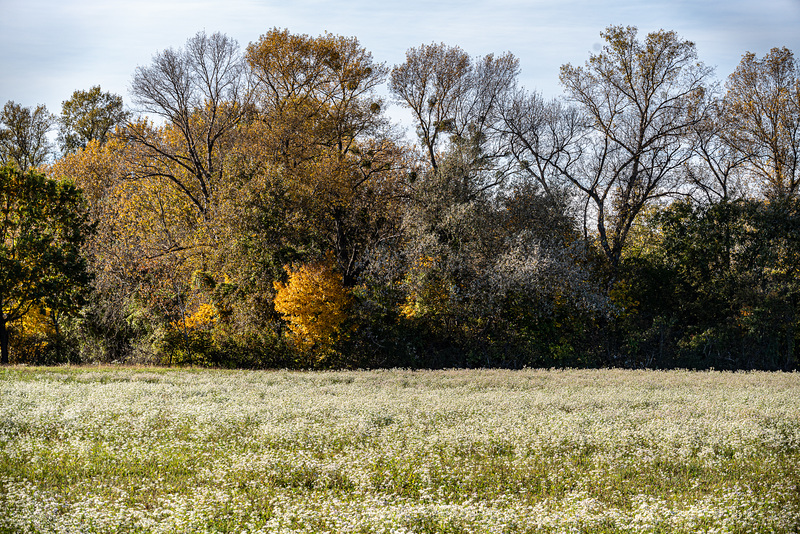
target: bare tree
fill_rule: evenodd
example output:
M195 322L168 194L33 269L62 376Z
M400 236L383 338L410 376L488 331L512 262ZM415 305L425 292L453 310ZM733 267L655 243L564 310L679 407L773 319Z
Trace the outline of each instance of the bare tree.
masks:
M691 128L695 156L687 163L688 193L692 198L701 202L725 202L747 196L751 188L745 175L745 163L747 158L730 144L725 138L734 125L730 123L724 102L716 95L708 95L706 101L698 103L698 111L700 118Z
M564 199L565 186L568 182L565 177L578 172L577 165L581 161L583 146L579 141L588 133L588 124L583 115L574 107L567 106L557 99L545 101L539 93L519 90L502 111L503 120L500 128L510 157L515 161L521 173L523 180L534 180L551 200Z
M593 227L612 271L618 266L628 234L638 214L648 203L676 191L681 179L683 167L692 155L692 147L688 136L689 128L701 119L690 112L705 90L705 82L712 71L697 61L694 43L682 40L673 32L660 31L649 34L642 43L637 38L637 28L612 26L601 34L607 43L600 53L591 55L583 68L565 64L561 70L561 81L574 108L552 104L546 106L533 100L525 104L535 118L527 124L520 123L521 112L509 115L511 125L505 127L511 134L516 158L530 161L526 168L541 181L562 181L570 186L584 202L584 216L593 219Z
M131 87L134 102L141 112L165 120L164 128L160 131L144 118L127 125L125 132L127 139L140 147L146 156L137 159L137 171L143 175L163 177L173 183L206 216L218 185L224 172L221 149L227 135L233 131L248 111L249 85L244 61L237 42L221 33L209 35L201 32L188 40L183 49L168 49L155 55L151 66L137 67Z
M430 44L408 50L405 63L394 67L391 74L390 87L398 101L413 112L416 123L417 134L433 171L437 169L442 152L449 142L470 143L476 150L474 159L482 158L494 161L502 157L502 151L496 143L495 123L500 119L499 111L504 101L513 93L519 68L517 58L509 53L496 57L491 54L473 61L460 47L450 47L444 44Z

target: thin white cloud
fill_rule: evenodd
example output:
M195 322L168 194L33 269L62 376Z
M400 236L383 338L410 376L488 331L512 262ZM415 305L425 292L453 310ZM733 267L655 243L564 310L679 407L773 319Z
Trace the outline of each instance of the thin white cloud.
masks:
M128 99L127 88L136 66L148 63L153 54L168 47L178 47L198 31L221 31L238 40L243 47L273 27L287 28L294 32L318 35L326 31L358 38L377 60L391 65L402 61L407 48L438 41L460 46L473 55L511 51L521 59L523 84L552 96L559 94L558 69L563 63L582 63L600 40L599 32L611 24L636 25L642 34L660 28L676 30L682 37L696 42L701 60L718 67L718 78L726 78L747 49L761 55L774 46L787 46L800 54L800 0L725 1L665 0L564 1L536 0L454 1L387 0L380 2L353 0L348 2L265 0L0 0L0 105L10 99L26 105L44 103L55 113L74 90L99 85Z

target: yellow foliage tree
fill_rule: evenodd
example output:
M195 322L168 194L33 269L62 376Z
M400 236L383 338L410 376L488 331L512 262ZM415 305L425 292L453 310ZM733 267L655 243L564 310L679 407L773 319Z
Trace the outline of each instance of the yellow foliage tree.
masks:
M41 353L47 348L56 332L54 328L53 320L50 315L51 310L34 306L14 324L11 334L11 363L29 363L36 362Z
M215 326L219 318L219 314L216 308L213 304L201 303L193 313L188 314L180 321L174 321L169 324L174 330L195 331L209 330Z
M323 236L333 254L346 286L353 287L372 246L396 235L400 217L398 200L405 187L407 151L396 142L382 111L383 103L376 90L383 82L387 72L356 39L326 34L316 37L295 34L274 28L248 47L246 56L256 85L254 89L259 135L274 163L282 168L287 186L285 197L295 208L297 222L306 226L303 233Z
M289 277L288 283L274 282L276 293L274 301L275 308L287 322L294 341L303 348L309 349L315 346L323 348L330 347L338 338L341 332L341 326L347 316L347 311L351 298L349 291L343 285L341 275L337 273L333 266L333 258L329 255L326 261L285 267Z
M765 194L773 198L787 198L800 192L800 134L800 64L790 49L775 47L760 59L752 52L746 53L726 84L727 92L723 100L724 117L730 125L722 134L726 143L734 148L744 160L751 175L762 187Z
M432 317L441 317L446 315L449 307L450 291L450 282L443 274L439 268L437 259L430 256L423 256L412 262L411 267L405 278L405 285L409 288L405 303L401 305L400 312L402 316L410 319L427 316Z

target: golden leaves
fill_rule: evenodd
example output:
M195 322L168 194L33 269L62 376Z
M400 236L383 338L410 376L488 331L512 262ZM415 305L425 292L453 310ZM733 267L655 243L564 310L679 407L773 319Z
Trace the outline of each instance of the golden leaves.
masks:
M182 318L182 321L174 321L169 324L176 330L184 330L188 331L205 330L213 328L219 319L219 313L214 305L206 303L201 303L193 313Z
M329 255L324 261L300 265L286 266L289 277L288 283L274 282L274 287L277 293L274 300L275 310L282 314L288 325L294 341L302 347L309 348L313 346L329 347L337 340L341 331L340 327L347 317L347 311L352 297L342 283L341 276L334 270L332 257Z

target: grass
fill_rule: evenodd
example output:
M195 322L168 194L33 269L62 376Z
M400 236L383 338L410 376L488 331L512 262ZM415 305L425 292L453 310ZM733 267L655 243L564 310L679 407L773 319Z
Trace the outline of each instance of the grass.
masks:
M311 373L99 368L10 368L0 369L0 532L266 532L439 533L800 532L800 374L597 370L315 372Z

